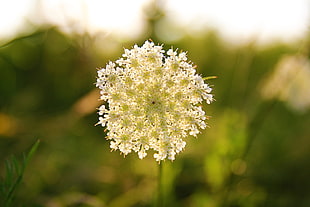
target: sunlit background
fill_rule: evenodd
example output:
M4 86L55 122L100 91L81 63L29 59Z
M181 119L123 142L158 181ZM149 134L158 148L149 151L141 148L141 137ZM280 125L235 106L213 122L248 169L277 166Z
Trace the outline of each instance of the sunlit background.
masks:
M146 159L140 161L134 153L125 158L117 152L111 152L102 127L94 126L98 119L96 109L99 105L99 92L95 89L96 69L121 56L124 48L129 48L136 44L140 45L148 38L159 44L164 44L165 49L172 47L187 51L189 57L197 66L197 72L205 76L219 76L207 82L214 88L215 103L203 106L210 116L209 127L197 139L189 137L184 151L177 156L175 162L164 162L164 201L166 206L207 207L249 207L260 206L273 207L310 206L310 165L310 62L309 57L310 39L310 4L309 0L123 0L0 0L0 177L5 178L5 161L13 154L20 158L37 139L41 140L40 146L27 167L22 184L18 188L13 206L38 206L57 207L74 206L151 207L156 199L157 165L150 152ZM4 182L0 179L0 189ZM4 198L0 197L0 207Z
M58 25L64 32L88 32L91 34L95 34L99 32L104 32L115 35L119 37L133 39L138 38L145 33L147 25L145 16L156 11L148 5L153 2L154 6L160 7L165 14L164 18L158 23L156 31L162 40L177 41L183 36L185 32L197 35L206 29L218 29L222 35L232 40L256 39L264 41L268 41L278 38L285 40L290 40L303 37L309 28L309 10L310 4L308 0L275 0L271 1L267 0L236 0L232 1L226 0L219 0L215 1L209 0L160 0L156 1L146 0L135 0L131 1L121 0L27 0L20 1L18 0L2 1L0 17L2 21L0 23L1 37L8 37L22 31L31 24L36 23L48 23ZM168 24L173 25L173 27L164 27Z

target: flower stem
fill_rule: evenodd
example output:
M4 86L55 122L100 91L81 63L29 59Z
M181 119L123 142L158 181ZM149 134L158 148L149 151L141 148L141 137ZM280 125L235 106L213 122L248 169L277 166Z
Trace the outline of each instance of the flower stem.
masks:
M163 169L162 165L163 165L161 161L158 166L158 175L157 180L158 178L157 185L157 200L156 207L161 207L165 206L162 204L164 203L163 201L162 180Z

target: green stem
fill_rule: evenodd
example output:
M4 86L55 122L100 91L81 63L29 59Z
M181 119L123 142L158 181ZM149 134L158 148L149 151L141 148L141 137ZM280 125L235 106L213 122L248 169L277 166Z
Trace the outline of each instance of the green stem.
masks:
M158 166L158 175L157 190L157 205L155 206L159 207L163 207L163 198L162 183L162 173L163 175L162 171L163 173L162 167L163 169L162 165L163 165L161 161Z

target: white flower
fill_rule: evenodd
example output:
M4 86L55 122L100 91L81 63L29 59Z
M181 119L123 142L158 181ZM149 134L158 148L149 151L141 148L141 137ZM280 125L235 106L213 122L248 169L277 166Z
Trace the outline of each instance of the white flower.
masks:
M199 129L204 129L206 125L205 121L206 117L205 113L199 104L205 99L207 103L211 103L214 97L210 94L211 89L196 72L192 64L187 61L186 53L182 52L178 54L170 48L167 52L167 56L164 55L165 52L161 46L157 46L152 42L146 41L142 47L134 46L132 50L125 49L125 53L115 63L109 62L106 67L98 70L98 74L96 86L100 89L101 97L100 99L108 103L108 110L103 104L99 109L99 124L108 128L107 139L111 140L110 147L115 150L119 150L125 155L133 151L138 153L140 160L147 155L147 151L151 149L155 151L154 158L158 161L166 159L174 160L176 154L182 151L186 144L183 139L190 135L197 136Z

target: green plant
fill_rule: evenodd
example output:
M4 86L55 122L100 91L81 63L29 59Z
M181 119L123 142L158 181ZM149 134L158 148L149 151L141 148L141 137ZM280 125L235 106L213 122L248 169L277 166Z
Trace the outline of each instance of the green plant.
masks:
M1 201L0 199L1 206L7 207L12 206L12 204L17 189L23 179L23 174L24 176L25 169L29 162L31 158L37 149L40 142L40 140L37 140L33 145L27 154L23 154L22 160L20 161L14 156L13 156L5 161L5 174L4 178L1 178L0 185L0 189Z

